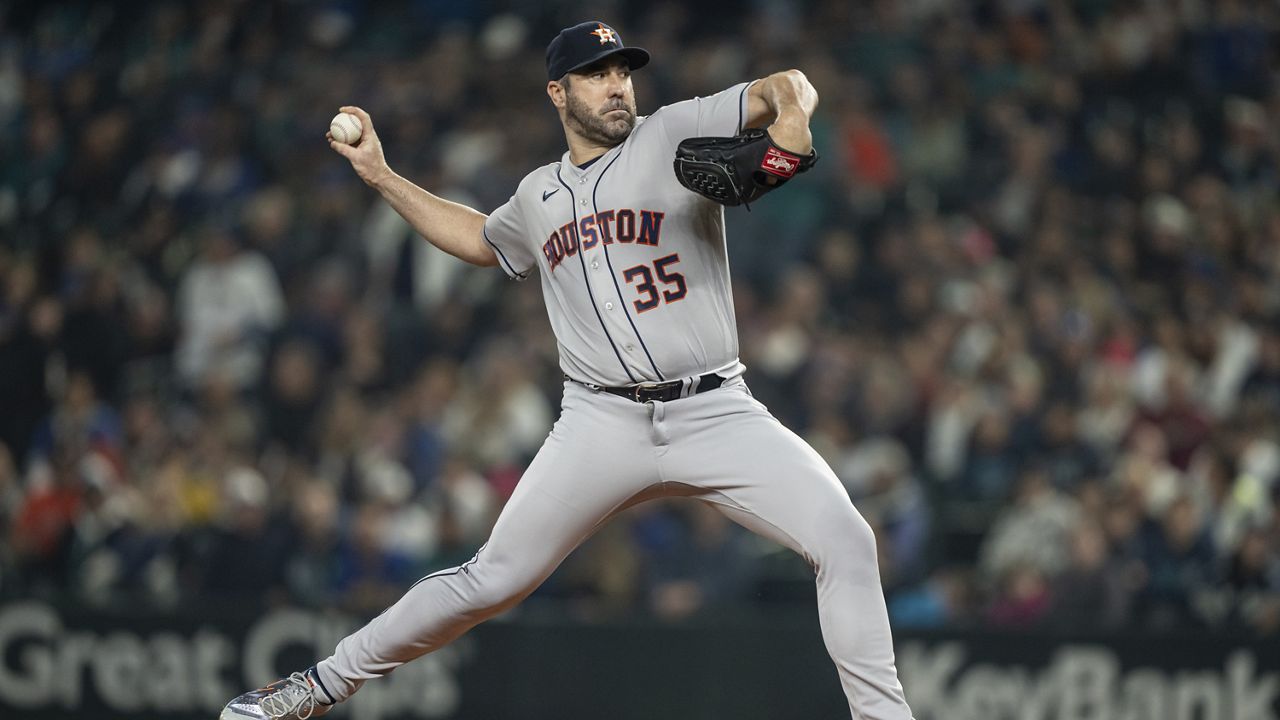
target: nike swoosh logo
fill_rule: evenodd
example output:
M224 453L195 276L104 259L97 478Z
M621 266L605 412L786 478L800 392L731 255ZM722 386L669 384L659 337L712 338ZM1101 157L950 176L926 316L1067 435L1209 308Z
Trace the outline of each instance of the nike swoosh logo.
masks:
M545 191L542 195L542 199L544 202L552 195L559 191L559 187L550 191Z

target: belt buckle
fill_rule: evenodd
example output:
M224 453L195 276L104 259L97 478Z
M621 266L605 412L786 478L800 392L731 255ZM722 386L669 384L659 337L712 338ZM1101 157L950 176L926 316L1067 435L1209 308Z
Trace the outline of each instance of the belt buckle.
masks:
M633 394L634 400L638 403L643 403L651 401L659 401L663 400L665 391L671 387L673 382L645 385L639 385L635 386Z

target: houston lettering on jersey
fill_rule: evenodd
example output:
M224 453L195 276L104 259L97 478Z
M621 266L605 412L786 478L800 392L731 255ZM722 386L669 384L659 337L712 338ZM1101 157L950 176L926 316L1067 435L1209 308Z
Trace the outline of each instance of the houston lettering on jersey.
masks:
M566 258L575 256L580 249L588 251L600 243L607 245L615 243L658 246L665 213L657 211L624 209L602 211L582 218L576 222L570 222L553 231L541 248L552 272Z

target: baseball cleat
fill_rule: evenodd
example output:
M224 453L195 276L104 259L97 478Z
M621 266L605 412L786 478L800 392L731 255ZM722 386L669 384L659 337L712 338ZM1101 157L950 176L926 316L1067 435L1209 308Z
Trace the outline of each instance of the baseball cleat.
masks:
M302 672L296 672L285 678L239 696L226 705L219 716L219 720L305 720L323 715L333 707L333 703L325 702L320 699L325 692L314 679L315 668Z

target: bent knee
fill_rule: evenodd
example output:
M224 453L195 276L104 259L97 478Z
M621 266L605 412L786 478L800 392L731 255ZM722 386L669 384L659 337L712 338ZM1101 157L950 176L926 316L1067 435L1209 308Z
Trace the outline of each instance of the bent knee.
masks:
M826 508L816 519L813 526L810 554L819 570L825 566L852 561L870 560L874 563L876 556L876 538L871 526L851 504L843 507Z
M486 617L491 617L502 613L516 606L531 593L533 588L526 584L513 581L508 579L485 582L476 586L468 595L469 610L473 613Z
M480 568L470 567L456 572L427 578L415 585L411 592L427 593L436 599L430 601L450 607L452 612L480 621L499 614L513 607L529 595L536 586L537 582L525 582L522 578L497 576Z

